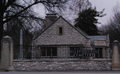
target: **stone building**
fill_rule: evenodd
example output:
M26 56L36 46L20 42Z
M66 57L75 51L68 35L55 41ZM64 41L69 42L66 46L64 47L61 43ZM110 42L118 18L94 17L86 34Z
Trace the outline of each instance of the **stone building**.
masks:
M67 71L72 70L76 71L85 70L112 70L112 63L110 58L109 57L109 35L90 36L89 36L82 31L81 29L77 28L72 25L61 16L57 18L58 17L54 14L48 14L46 17L46 29L39 34L40 35L35 36L33 41L32 44L33 45L32 50L32 59L22 60L14 60L13 66L14 64L14 69L20 71L20 70L27 71L58 71L56 70L63 71Z
M77 58L84 59L88 58L95 59L109 59L109 35L103 35L93 36L89 36L85 33L79 28L77 28L72 25L66 20L61 16L57 18L58 17L54 14L47 14L46 19L46 29L44 31L34 38L33 43L36 46L32 52L32 57L43 58ZM93 54L90 54L91 53Z

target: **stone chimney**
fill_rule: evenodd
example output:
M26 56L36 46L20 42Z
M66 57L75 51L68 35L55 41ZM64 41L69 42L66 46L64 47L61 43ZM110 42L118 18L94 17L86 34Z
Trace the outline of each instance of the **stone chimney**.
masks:
M56 13L49 13L47 14L46 15L46 28L54 22L57 18L57 17Z

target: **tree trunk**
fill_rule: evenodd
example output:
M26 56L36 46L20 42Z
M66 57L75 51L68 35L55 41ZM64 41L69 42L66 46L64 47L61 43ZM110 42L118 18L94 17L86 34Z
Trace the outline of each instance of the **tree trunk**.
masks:
M4 19L2 19L0 14L0 60L1 58L1 42L3 35L3 26L2 21Z
M0 60L1 58L1 42L3 35L3 13L2 8L3 10L2 4L2 0L0 0Z
M3 34L3 22L2 24L3 21L2 20L4 19L0 18L0 42L2 40ZM1 17L1 16L0 15L0 17Z
M0 60L1 58L1 42L3 35L3 25L2 20L3 20L0 14Z

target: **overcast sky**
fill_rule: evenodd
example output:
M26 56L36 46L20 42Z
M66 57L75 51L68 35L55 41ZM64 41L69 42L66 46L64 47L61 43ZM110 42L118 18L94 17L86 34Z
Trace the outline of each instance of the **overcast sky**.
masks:
M104 13L107 14L106 16L102 17L100 17L98 21L102 23L100 24L96 25L98 26L102 26L100 25L103 24L103 25L107 23L110 17L112 17L113 13L113 8L116 4L117 6L117 3L120 3L120 0L89 0L92 4L93 8L95 5L98 11L102 11L105 7L105 9ZM36 6L35 6L34 10L37 11L38 11L40 17L41 16L44 18L45 15L44 6L40 6L42 5L38 6L40 5ZM42 11L42 12L41 13L41 11Z
M103 23L103 25L107 23L110 17L112 17L113 13L113 7L118 3L120 3L120 0L88 0L93 4L91 5L96 6L97 10L100 11L105 8L105 9L104 13L107 14L107 15L101 18L99 18L99 23L100 21L102 25ZM99 24L99 26L100 26L100 25Z

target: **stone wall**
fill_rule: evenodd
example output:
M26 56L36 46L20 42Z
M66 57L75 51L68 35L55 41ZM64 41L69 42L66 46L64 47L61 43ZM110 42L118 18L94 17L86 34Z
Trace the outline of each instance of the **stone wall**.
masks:
M104 59L98 60L88 60L72 59L41 59L39 60L14 60L14 69L18 71L51 71L49 70L54 71L58 70L57 71L59 70L60 71L75 70L73 71L80 70L111 70L111 64L112 66L111 61L112 60L102 60Z

